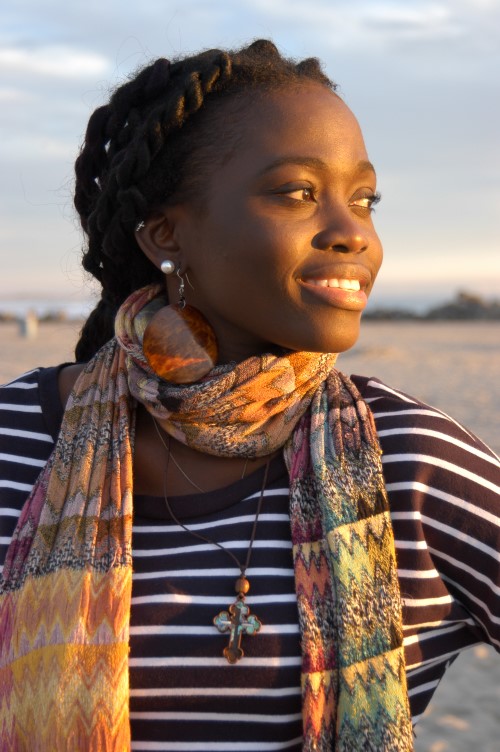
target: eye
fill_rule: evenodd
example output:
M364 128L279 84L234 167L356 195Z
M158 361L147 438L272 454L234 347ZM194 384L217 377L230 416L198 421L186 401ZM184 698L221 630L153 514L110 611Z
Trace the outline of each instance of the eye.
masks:
M312 188L307 186L303 186L303 187L292 189L284 192L288 197L294 200L304 202L309 202L314 200L314 193Z
M381 200L381 194L377 192L373 193L370 193L366 195L355 197L353 197L349 203L349 206L356 207L359 209L370 212L374 210L375 205Z

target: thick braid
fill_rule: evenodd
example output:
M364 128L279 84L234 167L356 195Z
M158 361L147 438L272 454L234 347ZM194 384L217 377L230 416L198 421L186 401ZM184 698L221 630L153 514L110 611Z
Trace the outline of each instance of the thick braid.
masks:
M83 259L83 267L99 280L103 287L103 297L85 324L75 351L77 360L86 360L113 335L115 314L120 304L133 290L156 279L161 279L161 273L138 251L133 234L133 229L140 218L146 215L148 203L138 186L148 173L152 160L162 149L172 130L180 128L187 118L202 107L204 94L211 89L217 80L230 74L230 59L225 53L217 53L218 64L212 66L202 75L196 70L187 70L178 95L174 100L168 100L151 110L146 122L140 117L138 106L146 101L148 96L156 96L169 81L169 64L165 60L158 61L139 75L137 79L118 90L109 105L96 111L89 122L85 144L76 166L78 188L75 194L75 205L82 218L82 225L89 238L87 251ZM133 277L123 278L120 266L130 263L135 258ZM133 106L127 113L125 103Z
M168 81L169 62L164 59L160 59L139 74L136 79L122 86L116 91L108 105L98 108L90 118L83 147L75 165L76 178L75 205L81 219L83 229L88 233L90 217L101 202L101 212L106 203L112 201L112 196L108 196L104 189L107 175L112 167L116 152L122 154L142 121L139 109L152 97L157 97ZM105 231L106 221L94 225L93 229L99 233Z
M106 189L98 197L89 220L90 230L99 238L105 256L114 256L116 260L116 249L122 249L123 256L129 244L131 233L138 220L147 214L148 203L139 187L149 172L152 162L164 146L172 131L181 128L185 121L201 108L205 96L224 73L229 74L230 64L227 55L223 56L224 69L220 64L220 54L202 77L198 70L181 71L173 99L160 100L160 104L150 111L145 122L137 114L137 100L133 102L132 120L130 113L112 113L113 124L116 130L117 120L122 121L122 127L114 137L115 143L111 142L108 157L108 177ZM118 148L120 141L126 144L125 148ZM168 84L172 79L171 75L164 83ZM152 70L153 76L157 79L156 71Z
M283 58L271 42L260 40L239 51L231 52L212 50L170 63L164 59L157 60L115 91L108 104L97 109L90 118L83 146L75 165L76 177L75 202L88 243L83 258L83 267L102 284L102 299L85 324L76 351L77 360L88 360L114 333L114 317L119 306L132 291L148 283L162 280L162 275L140 250L136 242L134 229L138 222L173 199L190 198L198 191L205 167L207 147L212 147L215 155L220 149L217 128L221 111L220 98L239 95L252 88L272 89L306 79L333 87L314 58L298 63ZM206 112L212 113L210 125L203 128Z

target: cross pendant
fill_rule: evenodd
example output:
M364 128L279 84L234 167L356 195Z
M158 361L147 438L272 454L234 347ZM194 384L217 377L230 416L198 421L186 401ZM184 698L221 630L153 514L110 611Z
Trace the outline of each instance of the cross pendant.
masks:
M244 652L241 647L241 639L244 634L253 635L259 631L262 625L258 618L254 615L250 615L250 609L245 603L243 599L238 599L229 607L229 611L221 611L213 620L214 624L221 633L229 632L229 642L228 646L224 648L223 653L229 663L234 664L244 656Z

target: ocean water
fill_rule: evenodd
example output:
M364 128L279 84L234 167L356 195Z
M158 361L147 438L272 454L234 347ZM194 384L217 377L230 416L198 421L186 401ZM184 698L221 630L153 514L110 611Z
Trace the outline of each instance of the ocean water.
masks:
M10 298L0 296L0 314L6 313L21 318L25 316L27 312L32 311L40 317L63 312L64 316L70 319L86 317L95 305L95 298L77 299L68 299L60 298L48 299L32 297ZM405 309L419 313L423 313L431 307L443 302L443 297L421 293L405 297L394 295L377 294L373 293L368 310L375 310L379 308Z
M24 318L28 312L33 312L40 318L49 315L63 314L63 316L70 320L86 318L95 305L95 299L53 299L35 298L31 297L29 298L20 298L0 300L0 313L11 315L18 318Z
M0 294L0 313L9 313L22 318L29 311L33 311L39 316L44 316L51 313L62 312L70 319L86 317L95 304L98 294L97 289L93 291L92 282L71 297L66 294L59 296L55 294L51 296L36 295ZM435 306L448 302L456 297L458 290L450 286L417 284L413 286L405 285L403 293L397 285L378 282L370 296L367 310L372 311L379 309L406 309L420 314ZM490 287L484 286L479 290L470 292L488 300L498 299L500 295L497 284Z

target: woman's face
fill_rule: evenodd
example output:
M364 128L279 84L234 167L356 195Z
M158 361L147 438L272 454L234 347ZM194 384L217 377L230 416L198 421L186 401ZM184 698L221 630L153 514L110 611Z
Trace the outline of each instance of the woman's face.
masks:
M202 213L189 203L177 206L167 213L178 252L168 256L187 269L186 300L204 313L214 329L219 343L220 362L243 359L278 346L294 350L340 352L352 347L358 337L361 314L382 261L382 249L372 222L371 208L376 188L375 173L368 159L359 125L350 110L337 96L321 85L309 84L296 89L257 96L242 114L236 146L223 164L210 175Z

